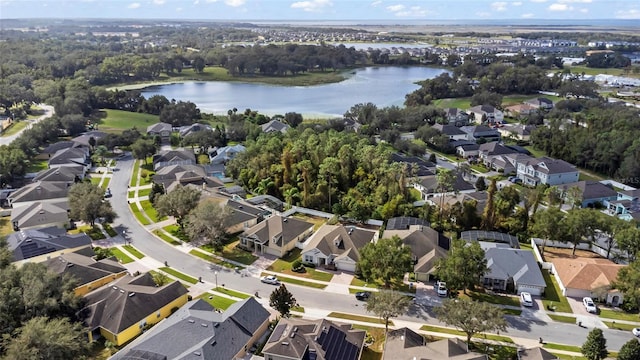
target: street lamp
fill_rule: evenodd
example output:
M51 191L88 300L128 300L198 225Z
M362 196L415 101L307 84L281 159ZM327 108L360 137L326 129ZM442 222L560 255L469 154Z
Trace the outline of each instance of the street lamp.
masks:
M215 280L216 290L218 286L218 281L217 274L218 276L218 271L216 271L214 272L215 276Z

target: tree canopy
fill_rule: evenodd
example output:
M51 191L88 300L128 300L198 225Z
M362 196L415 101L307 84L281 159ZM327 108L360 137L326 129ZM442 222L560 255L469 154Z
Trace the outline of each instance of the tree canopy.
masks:
M385 332L388 332L389 319L395 317L405 314L411 303L410 299L402 293L396 291L383 289L377 292L373 292L366 303L366 310L375 314L385 323Z
M222 206L216 202L206 200L199 203L196 208L190 211L187 219L187 223L185 230L194 246L198 246L204 244L208 244L212 245L216 248L220 248L224 243L227 234L226 229L229 225L228 220L231 213L229 208Z
M363 278L374 282L381 279L387 289L395 282L402 279L406 273L413 270L413 265L411 249L407 246L403 246L402 241L399 237L395 236L390 239L381 239L375 242L371 242L364 246L360 251L360 259L357 265L361 273Z
M269 305L280 313L282 317L289 317L291 309L297 305L297 301L293 296L288 290L284 284L280 284L280 286L273 291L270 295L269 301Z
M487 262L484 252L477 241L469 243L460 239L454 239L451 245L448 256L438 261L435 274L440 279L446 282L449 289L462 289L466 293L467 288L472 288L480 283L483 276L487 270Z
M154 206L160 217L167 216L171 216L175 217L177 222L182 229L185 225L185 219L190 212L197 207L202 193L197 189L189 187L177 186L175 189L168 193L159 195L156 200Z
M446 324L457 328L464 332L467 336L467 343L469 344L472 337L476 334L489 331L506 331L507 324L502 309L486 302L481 302L462 299L446 300L441 307L434 308L438 319Z
M104 191L100 187L87 182L80 182L71 186L68 193L70 212L71 218L81 220L94 226L97 218L104 218L107 223L111 222L115 219L117 215L113 210L109 201L104 199Z
M581 350L582 354L589 360L601 360L606 358L608 354L606 343L606 340L601 329L595 328L590 331L584 344L582 345Z

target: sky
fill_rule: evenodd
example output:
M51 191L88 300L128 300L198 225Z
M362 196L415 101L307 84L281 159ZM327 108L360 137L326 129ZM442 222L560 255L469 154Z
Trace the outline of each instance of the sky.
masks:
M505 0L499 1L481 0L274 0L0 0L0 18L117 18L232 20L261 20L265 21L288 20L310 21L315 20L396 20L400 23L404 20L424 20L433 21L467 19L473 20L534 19L546 20L563 19L581 20L600 19L640 19L640 0Z

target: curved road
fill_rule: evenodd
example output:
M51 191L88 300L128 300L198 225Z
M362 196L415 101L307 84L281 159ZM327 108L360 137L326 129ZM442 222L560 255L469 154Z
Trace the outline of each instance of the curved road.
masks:
M216 283L216 276L210 268L210 263L176 249L147 231L132 215L127 202L127 190L134 162L129 154L118 161L110 186L113 195L111 202L114 210L119 216L114 222L114 227L120 233L126 231L134 246L151 258L161 263L167 261L168 265L177 270L195 277L201 276L202 280L212 284ZM521 338L536 339L542 337L545 341L550 342L581 346L590 330L576 325L557 322L548 323L511 316L506 316L509 322L508 335ZM310 309L318 309L367 315L362 304L351 295L328 293L322 294L323 290L286 284L301 306ZM275 288L271 285L263 284L255 277L242 277L238 274L225 268L218 267L217 284L224 284L230 288L252 294L258 291L261 296L266 296ZM424 324L443 325L436 319L431 307L420 305L413 305L408 314L398 319ZM629 331L624 331L605 329L604 332L609 350L617 350L626 342L633 337Z
M30 128L32 126L42 120L51 117L55 112L54 107L49 105L43 104L38 104L39 107L43 109L45 113L41 116L33 120L21 120L26 121L30 123L29 125L13 135L4 137L4 136L0 137L0 146L4 145L8 145L19 136L20 136L23 131Z

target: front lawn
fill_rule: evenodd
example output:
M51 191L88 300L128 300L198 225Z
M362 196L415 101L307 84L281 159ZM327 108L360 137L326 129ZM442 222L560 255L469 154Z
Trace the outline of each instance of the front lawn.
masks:
M365 280L358 278L354 276L350 284L350 285L360 287L365 287L374 289L383 288L384 286L383 281L370 282L366 282ZM397 281L399 282L392 283L390 287L394 290L403 292L412 293L416 293L416 286L410 288L408 284L403 283L405 282ZM354 293L362 290L352 288L348 288L350 293Z
M519 307L520 303L519 299L515 296L504 295L500 294L492 294L482 291L474 291L468 290L468 294L464 294L463 292L459 292L458 297L462 299L467 299L484 302L488 302L493 304L504 305Z
M100 131L111 133L120 133L125 130L135 127L139 129L146 129L148 126L159 122L159 116L155 115L119 110L105 109L106 110L101 110L99 115L101 118L97 123Z
M102 175L100 174L92 174L90 178L92 184L96 186L100 186L99 185L102 179Z
M301 280L295 278L285 277L278 277L279 281L285 283L303 286L314 288L323 289L328 285L324 284L318 283ZM265 273L261 273L261 277L266 276L272 274Z
M327 315L327 317L344 319L362 322L374 323L379 324L383 324L384 326L384 322L381 318L365 316L336 312L332 312ZM393 322L390 319L389 326L394 326Z
M131 245L124 245L123 248L128 252L134 256L139 259L141 259L145 257L146 256Z
M614 329L626 331L630 331L635 328L639 326L638 325L623 323L617 323L614 321L603 321L604 324L611 329Z
M250 297L251 297L251 295L240 292L224 287L219 286L213 290L217 292L223 293L230 296L242 299L246 299Z
M213 253L226 259L246 265L250 265L254 263L258 259L259 258L251 253L251 252L243 250L237 247L239 240L235 240L227 244L223 247L222 251L215 250L212 248L205 249Z
M106 237L100 228L96 227L92 227L89 225L86 225L79 227L76 229L69 231L71 233L78 233L83 232L87 235L93 240L98 240L105 239Z
M273 263L266 269L268 270L281 273L298 277L311 279L328 282L332 280L333 274L326 272L320 271L309 267L305 267L306 272L302 273L296 273L291 270L292 264L297 260L301 260L301 255L300 257L301 250L295 247L287 256L278 259Z
M558 284L557 283L555 277L550 274L547 270L541 270L546 283L545 294L543 302L545 309L549 309L550 305L551 306L555 307L555 311L561 312L572 313L572 310L565 296L563 296Z
M627 313L621 310L615 310L600 308L599 317L604 318L616 320L623 320L636 322L640 323L640 318L638 313L632 314L634 313Z
M386 338L385 334L385 330L383 328L366 326L362 325L353 325L353 329L359 329L367 331L367 338L373 342L364 348L360 360L377 360L382 359L383 349Z
M105 177L104 180L101 185L101 188L106 191L106 190L109 186L111 178L109 177Z
M190 240L187 234L186 235L182 229L181 229L179 225L175 224L164 227L163 229L172 235L184 242L189 242Z
M553 343L543 343L543 348L551 349L560 350L578 353L581 353L581 347L576 346L568 345Z
M11 222L11 218L10 216L6 216L4 217L0 217L0 238L3 238L8 235L14 232L13 227Z
M462 336L466 338L466 334L462 331L454 329L448 328L429 325L424 325L419 329L426 331L442 333L455 335ZM479 333L473 336L473 338L481 338L489 340L504 342L509 343L513 343L513 341L510 337L499 335Z
M111 253L122 263L124 264L133 262L134 260L119 249L114 247L110 249Z
M11 124L9 128L4 131L1 135L2 137L14 135L28 126L30 122L28 121L22 120L20 121L15 121Z
M153 231L154 235L158 236L161 239L170 244L175 246L180 245L181 245L181 242L178 241L169 236L163 231L159 229L157 229Z
M136 203L131 203L133 204L129 204L131 210L134 215L135 218L143 225L149 225L152 223L143 214Z
M30 159L32 160L28 160L28 165L26 171L28 173L33 173L40 172L40 171L48 169L48 160L44 160Z
M138 197L148 196L151 192L151 188L147 188L149 189L142 189L138 190Z
M190 254L198 257L206 261L214 263L218 265L220 265L230 269L234 269L236 267L235 265L225 261L221 260L218 258L210 255L201 251L194 249L189 252L189 254Z
M105 223L101 225L103 229L110 237L114 237L118 235L118 233L113 228L110 224Z
M203 293L199 298L204 300L216 309L225 310L237 301L225 297L219 296L209 293Z
M576 323L576 317L570 316L555 315L550 313L546 314L553 320L555 321L574 324Z
M166 219L166 217L160 218L158 218L158 216L157 212L150 201L148 200L141 200L140 204L143 210L147 215L153 222L158 222Z
M184 281L193 284L197 284L199 280L190 276L175 270L169 267L162 267L158 269L172 276Z

